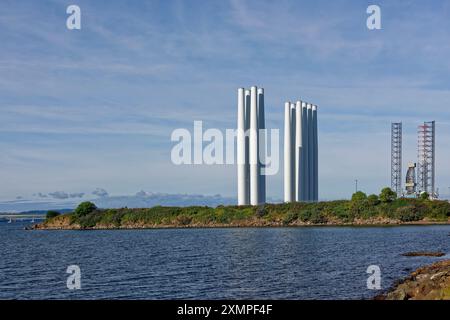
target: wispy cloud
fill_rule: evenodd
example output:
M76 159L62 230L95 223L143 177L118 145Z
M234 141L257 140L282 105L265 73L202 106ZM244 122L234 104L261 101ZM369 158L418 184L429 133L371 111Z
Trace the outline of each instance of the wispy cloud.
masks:
M72 198L82 198L84 195L84 193L69 193L62 191L54 191L56 192L52 192L48 193L48 196L52 197L52 198L60 200ZM39 197L43 197L45 198L47 196L40 193L39 192Z
M97 188L91 193L94 195L102 198L103 197L107 197L109 195L107 191L105 189L101 188Z

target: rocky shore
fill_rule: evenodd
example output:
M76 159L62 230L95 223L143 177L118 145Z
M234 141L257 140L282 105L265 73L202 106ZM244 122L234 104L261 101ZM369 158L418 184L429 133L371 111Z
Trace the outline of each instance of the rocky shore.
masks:
M70 216L61 216L54 219L30 226L28 229L33 230L90 230L125 229L151 229L174 228L218 228L255 227L286 227L331 226L388 226L411 225L427 225L450 224L450 222L435 221L431 220L426 220L411 222L403 222L399 220L379 217L372 219L356 219L350 222L346 222L336 219L330 219L325 222L319 223L315 223L308 221L302 221L298 220L287 224L282 221L270 221L254 217L250 219L231 221L226 223L212 222L214 221L204 223L192 221L188 223L184 221L175 220L168 223L151 223L143 221L136 221L118 224L112 224L98 223L92 226L84 226L70 220Z
M375 297L376 300L450 300L450 260L445 260L420 268L412 273L410 276L397 284L385 294Z

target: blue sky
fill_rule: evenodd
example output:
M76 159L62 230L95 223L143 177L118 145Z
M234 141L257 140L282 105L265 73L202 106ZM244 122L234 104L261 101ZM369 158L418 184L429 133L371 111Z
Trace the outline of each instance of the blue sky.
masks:
M141 190L158 193L221 195L235 197L236 169L232 166L174 166L170 160L170 134L174 128L192 128L194 120L203 120L205 128L235 128L237 87L256 85L265 87L267 127L282 129L283 101L301 98L319 105L320 170L319 174L321 199L348 198L354 188L354 180L358 178L361 189L373 193L390 183L390 122L402 120L404 124L404 162L416 159L416 129L419 122L437 120L437 185L446 194L450 185L449 151L450 137L450 3L446 1L226 1L8 1L0 4L0 200L37 199L36 194L60 191L90 195L95 188L104 188L111 196L132 195ZM79 4L82 14L82 30L69 31L66 27L66 7L71 4ZM382 30L369 31L366 26L368 4L379 4L382 15ZM278 175L268 178L268 197L282 198L282 170Z

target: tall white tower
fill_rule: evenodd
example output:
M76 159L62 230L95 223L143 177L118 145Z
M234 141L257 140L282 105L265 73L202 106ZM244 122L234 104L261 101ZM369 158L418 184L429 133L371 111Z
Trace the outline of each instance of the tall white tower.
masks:
M296 101L295 112L296 118L295 125L296 123L295 130L295 201L301 201L302 199L303 186L302 179L302 168L303 164L302 157L302 130L303 126L302 119L302 110L301 101Z
M249 202L246 182L248 181L248 173L246 159L246 140L245 136L247 128L246 128L245 105L245 93L243 88L238 88L238 95L237 136L237 155L238 177L238 205L245 205L249 204Z
M293 202L292 194L293 195L292 189L293 185L292 162L292 140L291 117L292 114L291 109L291 103L286 101L285 105L284 138L284 202Z
M245 121L246 125L245 144L245 148L246 155L245 153L246 161L246 189L247 199L248 199L246 204L249 205L250 203L250 160L249 155L250 139L249 135L250 123L250 108L251 110L250 101L250 90L246 88L245 93Z
M259 149L259 203L266 203L266 178L265 174L266 154L266 137L264 101L264 88L258 88L258 105L257 103L258 111L258 117Z
M262 167L265 162L266 148L264 131L259 129L265 129L264 94L264 89L253 86L249 91L242 88L238 88L238 105L237 128L237 158L238 192L238 205L257 205L266 202L266 188L264 172Z
M301 155L302 159L302 163L301 174L302 172L301 183L302 186L301 191L301 201L305 201L308 200L308 174L309 170L308 161L308 124L307 109L307 105L306 101L301 103L302 109L302 153Z
M312 201L313 199L313 184L314 184L313 180L314 173L313 175L314 169L314 151L313 153L314 147L313 131L312 114L312 105L308 103L307 105L308 123L308 178L308 201Z
M301 201L318 201L318 139L317 116L317 106L307 103L298 100L295 104L285 103L285 122L284 145L284 202Z
M313 144L314 142L313 153L314 164L313 177L314 182L313 187L313 201L318 201L319 197L318 193L319 187L318 188L319 183L318 178L318 131L317 110L317 106L313 104L312 111L313 133Z
M250 117L250 178L250 205L259 205L259 157L258 128L258 119L257 96L257 87L253 86L251 89L250 100L251 98Z

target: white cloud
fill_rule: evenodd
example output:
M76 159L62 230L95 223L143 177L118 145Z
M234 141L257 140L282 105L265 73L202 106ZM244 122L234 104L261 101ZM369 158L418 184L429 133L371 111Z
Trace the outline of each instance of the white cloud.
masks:
M96 188L92 193L92 194L97 196L101 198L108 197L109 194L108 193L105 189L101 188Z

